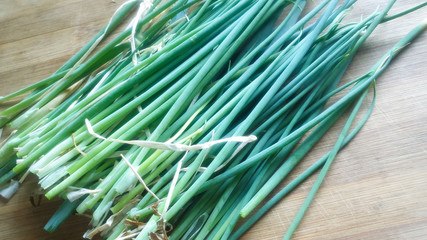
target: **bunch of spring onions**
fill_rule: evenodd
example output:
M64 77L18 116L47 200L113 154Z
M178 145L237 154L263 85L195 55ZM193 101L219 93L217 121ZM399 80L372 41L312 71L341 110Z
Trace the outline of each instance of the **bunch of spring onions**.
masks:
M1 193L13 191L18 183L13 179L23 180L28 173L36 174L47 198L62 197L65 201L46 226L46 230L53 231L73 212L92 214L91 229L85 235L88 239L98 234L107 239L237 239L272 206L321 167L319 177L284 238L289 239L303 216L339 150L349 142L363 126L372 110L373 103L363 119L351 130L352 124L374 81L396 54L426 27L426 23L418 26L394 47L365 75L346 83L340 83L341 78L359 48L379 24L422 7L425 3L395 16L386 15L393 3L358 22L343 25L342 20L355 1L324 0L307 12L305 0L287 1L265 0L147 0L126 2L116 12L106 26L83 48L50 77L0 99L0 103L23 95L23 100L0 113L0 127L10 127L13 132L0 147L0 185L6 186ZM337 120L345 115L348 119L331 151L289 184L236 230L236 223L257 208L314 146ZM100 49L97 45L131 14L131 19L127 29ZM330 98L338 93L340 97L330 104Z

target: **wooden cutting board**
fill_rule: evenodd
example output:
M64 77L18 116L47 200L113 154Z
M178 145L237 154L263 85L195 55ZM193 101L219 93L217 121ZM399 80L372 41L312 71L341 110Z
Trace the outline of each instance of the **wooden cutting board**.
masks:
M427 32L423 34L403 52L377 81L377 102L372 116L358 136L339 155L299 228L294 235L294 239L427 239L427 63ZM98 0L85 1L81 0L56 1L52 0L0 0L0 95L4 95L48 76L56 70L102 27L122 1ZM64 239L80 239L87 227L89 220L82 216L73 216L54 234L45 233L42 228L59 205L58 201L49 202L43 198L39 207L33 207L28 199L36 186L36 178L30 178L8 204L0 203L0 239ZM414 13L381 25L364 45L345 76L347 81L364 73L395 43L417 24L427 17L427 7ZM281 239L316 178L312 176L308 181L277 205L242 238L247 240L266 239L272 240ZM343 122L333 129L282 186L321 156L332 147ZM383 7L387 0L360 0L355 6L349 18L357 19L373 12L378 6ZM391 13L396 13L425 1L419 0L398 0Z

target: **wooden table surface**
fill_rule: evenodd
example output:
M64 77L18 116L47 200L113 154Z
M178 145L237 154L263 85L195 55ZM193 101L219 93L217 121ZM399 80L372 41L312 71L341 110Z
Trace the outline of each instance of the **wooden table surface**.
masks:
M377 102L372 116L358 136L339 155L300 226L294 235L294 239L427 239L427 64L427 34L425 32L395 60L377 82ZM44 0L0 0L0 96L9 93L48 76L57 69L104 25L122 1L113 2L109 0L68 0L64 1ZM24 183L10 202L0 204L0 239L81 239L89 221L83 216L73 216L54 234L45 233L42 228L58 206L58 201L49 202L43 198L40 207L33 208L28 198L37 185L34 177ZM413 27L427 17L427 8L381 25L364 45L345 76L348 81L364 73L395 43ZM261 239L281 239L316 178L312 177L278 205L242 238L250 240ZM292 175L291 179L330 149L340 129L336 126L310 154ZM372 12L379 6L384 6L387 0L360 0L353 9L350 18L359 18ZM425 1L415 0L398 0L391 12L395 13Z

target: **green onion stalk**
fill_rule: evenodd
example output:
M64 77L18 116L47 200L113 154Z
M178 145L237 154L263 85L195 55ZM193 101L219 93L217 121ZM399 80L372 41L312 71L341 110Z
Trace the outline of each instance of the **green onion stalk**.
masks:
M373 104L359 124L350 133L350 128L375 79L381 74L395 55L426 27L424 22L400 42L364 76L342 84L343 76L357 51L378 25L421 8L423 3L397 15L387 16L394 0L383 10L354 23L343 24L346 14L356 1L324 0L308 11L305 0L290 1L254 0L203 1L161 0L155 1L128 1L118 9L104 29L53 75L21 90L0 98L0 103L27 94L20 102L1 112L0 124L15 131L0 148L0 185L31 172L39 177L39 182L49 199L60 195L65 201L46 226L47 231L55 231L72 212L92 213L91 229L84 236L91 237L98 234L107 239L130 237L137 239L237 239L276 203L321 167L320 175L284 238L288 240L297 227L337 154L359 131L372 111ZM262 203L339 119L347 116L348 120L331 151L299 176L269 201ZM96 46L133 11L134 15L126 29L102 48ZM262 207L236 230L237 223L248 216L258 206ZM282 16L283 8L289 8L286 15ZM339 99L329 105L332 96Z

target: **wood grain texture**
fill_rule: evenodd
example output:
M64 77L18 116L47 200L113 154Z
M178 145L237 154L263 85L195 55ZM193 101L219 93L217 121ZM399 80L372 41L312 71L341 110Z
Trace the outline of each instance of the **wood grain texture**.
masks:
M308 212L295 234L293 239L427 239L427 166L426 162L427 144L427 33L423 34L403 52L377 81L377 101L373 115L358 136L339 154ZM6 94L49 76L94 35L105 24L120 2L115 3L108 0L68 0L64 1L42 0L1 0L0 8L0 95ZM58 205L58 201L52 203L43 200L40 207L34 209L28 200L36 180L32 178L23 186L8 204L0 203L0 239L80 239L89 221L82 216L72 216L56 234L45 233L42 228ZM427 9L422 9L403 17L381 25L364 45L345 76L349 80L364 73L394 44L427 16ZM242 239L248 240L265 239L272 240L281 239L315 180L312 176L308 181L286 198L255 225ZM336 126L282 185L283 186L332 147L340 128ZM348 19L358 19L362 14L366 16L377 8L386 5L387 0L359 0ZM396 13L423 2L419 0L398 0L391 12Z

